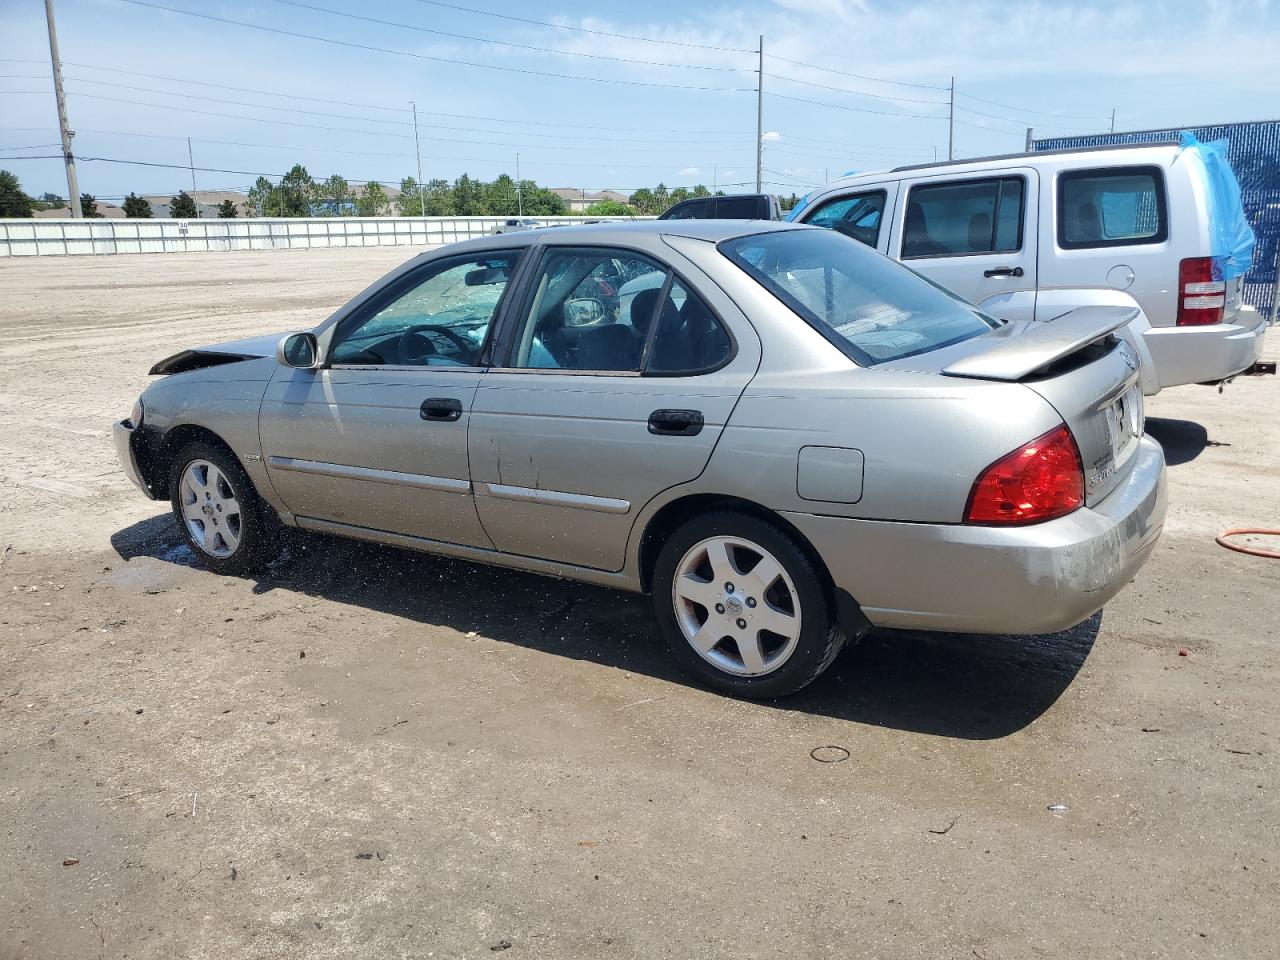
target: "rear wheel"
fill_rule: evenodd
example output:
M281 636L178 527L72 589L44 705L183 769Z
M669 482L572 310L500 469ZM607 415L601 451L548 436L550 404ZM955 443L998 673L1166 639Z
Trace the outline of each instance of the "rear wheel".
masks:
M745 697L772 697L794 692L816 679L834 659L844 643L825 574L817 568L799 542L780 526L748 514L724 511L697 518L677 529L661 550L654 573L653 596L658 619L675 658L685 668L716 689Z
M225 447L206 441L195 441L183 447L173 461L170 475L171 507L188 544L205 567L220 573L239 574L258 570L276 554L276 541L268 507L261 501L240 464Z

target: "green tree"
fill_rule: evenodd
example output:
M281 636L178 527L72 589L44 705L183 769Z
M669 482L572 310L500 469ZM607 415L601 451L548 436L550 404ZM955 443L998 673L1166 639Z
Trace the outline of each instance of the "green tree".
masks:
M654 189L653 193L655 210L656 213L660 213L666 210L671 204L671 200L669 192L665 184L660 182Z
M522 180L520 184L524 214L528 216L555 216L564 215L567 210L564 200L558 195L547 189L538 186L533 180Z
M636 212L630 205L614 200L606 200L594 204L587 208L585 214L591 216L624 217L633 216Z
M402 179L400 189L400 194L395 203L401 216L421 216L425 199L423 193L414 177L407 177Z
M247 194L250 206L254 208L258 216L272 216L270 206L274 189L273 185L266 177L258 177L253 187L251 187Z
M691 198L702 198L710 196L710 192L706 186L702 184L697 184L692 190L690 194Z
M225 199L218 204L217 212L219 218L226 219L236 218L238 215L238 210L235 202L229 199Z
M84 218L102 218L105 216L98 211L96 200L93 196L87 193L82 193L81 198L81 204L82 214Z
M671 191L669 198L669 202L673 205L683 201L691 197L690 191L686 188L682 187L678 187Z
M474 180L464 173L455 181L453 189L453 200L456 216L482 216L487 213L486 204L486 192L485 185L478 181Z
M153 215L151 205L144 199L131 192L125 199L123 203L123 209L127 218L152 218Z
M10 171L0 169L0 218L30 218L33 214L32 200L22 189L18 177Z
M170 216L175 219L194 219L198 217L198 209L193 198L184 191L180 191L178 195L172 198L169 207Z
M485 188L485 213L492 216L513 216L518 213L520 205L515 181L508 175L504 173L499 176Z
M344 215L344 211L353 201L353 195L347 181L341 175L335 174L315 187L314 194L316 202L314 213L321 216L339 216Z
M376 182L370 181L364 185L356 199L357 210L360 216L369 217L382 215L388 206L388 197L382 185Z
M452 216L455 212L453 190L450 184L445 179L433 179L428 181L423 190L425 202L425 216Z
M661 211L656 208L653 191L648 188L640 188L632 193L630 200L632 206L640 215L653 215Z
M278 207L281 216L304 217L311 215L311 208L316 195L316 186L314 180L303 165L295 164L282 178L277 190L279 195L272 207Z

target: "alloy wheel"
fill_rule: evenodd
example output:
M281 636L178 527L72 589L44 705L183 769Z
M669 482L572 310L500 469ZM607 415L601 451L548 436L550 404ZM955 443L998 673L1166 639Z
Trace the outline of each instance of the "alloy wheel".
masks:
M207 460L198 459L190 462L182 474L180 490L183 519L194 543L203 551L213 557L222 558L231 556L239 546L242 532L241 506L227 477L216 465Z
M739 537L715 536L691 546L678 564L672 584L672 598L678 626L687 642L704 659L717 668L733 675L750 677L766 675L782 667L795 650L801 634L801 613L799 595L792 580L779 561L761 546Z

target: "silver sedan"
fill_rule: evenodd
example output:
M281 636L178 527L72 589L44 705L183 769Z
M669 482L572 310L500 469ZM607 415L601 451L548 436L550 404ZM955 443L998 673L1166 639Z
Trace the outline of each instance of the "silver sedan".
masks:
M827 230L764 222L666 221L532 231L465 242L417 256L370 287L311 331L187 350L160 362L130 418L115 427L124 469L148 497L168 500L194 554L213 571L242 573L273 559L284 526L374 541L652 594L657 620L678 662L711 686L743 696L774 696L797 690L821 674L844 644L872 626L995 633L1049 633L1085 620L1132 578L1160 534L1165 512L1163 453L1145 434L1136 357L1117 333L1131 317L1123 308L1086 308L1048 324L1002 324L857 242Z

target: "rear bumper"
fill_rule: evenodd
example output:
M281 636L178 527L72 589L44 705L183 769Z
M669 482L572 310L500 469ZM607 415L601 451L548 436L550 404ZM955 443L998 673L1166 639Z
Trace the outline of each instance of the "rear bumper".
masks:
M138 462L137 444L140 433L128 419L114 423L113 434L115 448L123 470L136 487L150 499L157 499L146 483Z
M872 624L883 627L983 633L1048 633L1074 626L1101 608L1129 581L1145 561L1162 530L1166 509L1163 451L1153 439L1143 437L1136 463L1123 483L1098 504L1047 523L1015 528L905 523L785 514L819 551L838 586L853 595Z
M1229 378L1251 367L1260 358L1266 329L1265 319L1254 308L1242 307L1236 317L1235 322L1197 327L1152 327L1142 333L1150 354L1161 388L1191 383L1215 382Z

